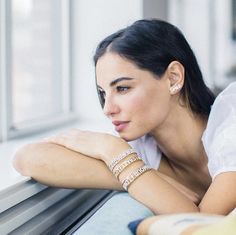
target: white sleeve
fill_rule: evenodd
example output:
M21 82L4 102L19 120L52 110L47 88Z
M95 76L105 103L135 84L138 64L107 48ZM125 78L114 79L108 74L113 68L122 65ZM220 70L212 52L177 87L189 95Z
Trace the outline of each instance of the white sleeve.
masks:
M203 135L202 139L205 150L208 157L208 169L213 180L216 175L225 172L236 171L236 83L233 83L220 94L216 99L212 107L208 122L207 127Z
M158 169L160 164L161 156L161 152L157 146L157 144L154 138L148 135L146 135L136 140L129 142L130 145L136 150L138 154L143 160L147 165L155 169Z

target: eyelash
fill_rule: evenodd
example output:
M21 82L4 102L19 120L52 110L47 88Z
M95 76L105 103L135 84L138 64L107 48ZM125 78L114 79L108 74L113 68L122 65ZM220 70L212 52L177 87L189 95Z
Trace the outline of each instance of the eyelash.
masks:
M99 90L98 89L99 98L102 108L104 107L106 94L105 91ZM127 92L130 88L131 87L123 86L117 86L116 89L118 93L123 93Z
M129 90L130 88L131 87L123 86L117 86L116 89L118 92L125 92Z
M99 99L102 107L103 108L105 104L105 92L100 90L98 90Z

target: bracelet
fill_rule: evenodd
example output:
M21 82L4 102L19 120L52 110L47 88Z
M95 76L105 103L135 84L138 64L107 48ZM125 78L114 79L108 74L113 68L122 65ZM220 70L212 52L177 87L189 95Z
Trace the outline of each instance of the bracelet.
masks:
M125 151L119 155L114 159L112 161L109 165L110 166L108 166L111 171L113 171L114 167L123 159L129 155L137 152L133 149L129 149Z
M126 161L122 163L118 166L113 169L113 174L114 174L116 178L118 178L122 171L132 163L137 161L142 160L141 157L137 156L139 155L135 155L133 156Z
M129 186L130 186L132 182L133 182L140 176L145 172L151 170L152 170L152 168L146 165L143 165L143 166L137 169L130 174L127 178L123 180L122 184L123 188L127 191Z

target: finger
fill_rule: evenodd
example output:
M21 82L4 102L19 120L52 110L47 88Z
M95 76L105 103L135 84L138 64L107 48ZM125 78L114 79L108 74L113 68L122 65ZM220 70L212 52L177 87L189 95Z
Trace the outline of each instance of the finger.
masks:
M45 142L53 142L55 138L55 136L50 136L45 138L44 138L40 141Z
M65 145L67 138L65 135L58 135L56 136L52 136L44 139L45 142L57 144L61 145Z

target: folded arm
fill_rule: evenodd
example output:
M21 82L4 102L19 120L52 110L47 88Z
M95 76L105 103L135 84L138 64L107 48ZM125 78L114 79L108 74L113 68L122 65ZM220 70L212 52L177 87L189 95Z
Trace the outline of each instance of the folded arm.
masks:
M120 183L113 175L103 161L89 157L56 144L50 143L36 143L34 144L29 144L22 148L16 153L13 164L18 171L22 174L31 177L40 182L51 186L69 188L93 188L117 190L123 190L123 189ZM195 194L181 184L170 178L153 170L152 172L141 176L133 186L130 192L133 197L141 202L157 213L165 213L177 211L195 211L197 208L193 201L195 198Z
M22 175L29 176L42 183L52 186L70 188L97 188L104 189L123 190L121 185L108 169L103 161L85 156L77 152L75 152L59 145L48 143L37 143L33 144L29 144L18 150L15 155L13 162L14 166Z

